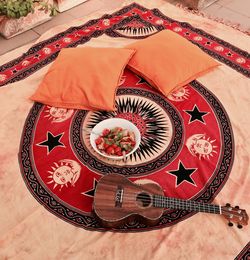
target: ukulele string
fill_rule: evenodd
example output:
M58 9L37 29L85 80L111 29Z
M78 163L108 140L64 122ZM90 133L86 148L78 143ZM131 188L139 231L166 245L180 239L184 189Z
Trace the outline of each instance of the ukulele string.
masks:
M220 206L219 205L203 203L190 200L184 200L177 198L166 197L162 196L157 199L155 199L158 203L166 203L165 207L170 208L172 208L170 207L176 208L180 207L180 209L195 210L195 211L200 210L202 210L200 208L201 206L204 211L215 213L215 208L217 208L218 213L220 212L219 208ZM129 202L134 202L137 194L130 194L126 196L123 197ZM141 195L140 198L141 199L145 202L150 204L154 199L145 195ZM230 212L230 214L234 217L238 218L240 214L236 214L235 212ZM167 204L169 203L170 205Z
M160 204L166 203L166 207L172 207L170 206L185 208L190 208L190 210L195 210L200 209L201 206L203 210L210 211L216 212L215 211L215 207L219 207L218 205L210 204L203 203L190 200L184 200L177 198L164 197L164 196L158 198L152 198L147 195L142 195L144 194L140 195L139 200L141 200L147 203L151 203L152 201L158 203L162 203ZM136 200L138 194L136 193L137 194L132 194L124 195L124 197L128 202L132 202Z
M207 207L208 210L211 206L219 206L217 205L204 203L190 200L184 200L177 198L164 197L164 196L157 198L152 198L147 195L140 195L139 200L142 200L148 203L149 202L153 201L158 202L163 202L182 205L185 206L196 206L198 205L206 207ZM136 200L138 194L129 194L126 196L127 195L122 196L128 201L132 201ZM152 197L152 194L151 195Z

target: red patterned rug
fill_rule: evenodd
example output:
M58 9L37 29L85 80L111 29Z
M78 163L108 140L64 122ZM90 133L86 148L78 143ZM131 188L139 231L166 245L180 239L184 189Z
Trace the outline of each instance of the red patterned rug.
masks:
M99 178L105 174L112 173L118 173L129 177L136 182L156 182L163 188L166 196L188 199L204 202L210 202L221 188L228 177L233 161L233 140L231 127L227 116L223 108L214 95L196 81L171 94L166 98L155 91L141 78L129 71L125 71L122 83L118 90L116 102L117 112L73 110L60 109L35 103L27 119L25 126L21 143L20 160L23 176L28 187L37 200L53 213L71 223L84 228L103 230L92 214L92 206L94 191ZM142 134L142 141L137 151L131 155L126 163L102 158L91 147L88 135L82 128L92 128L99 122L110 117L118 117L127 119L136 124ZM184 210L166 210L156 228L169 226L190 216L194 213ZM122 226L118 230L147 230L152 228L136 221Z
M233 163L234 147L232 129L227 115L223 107L214 95L197 81L193 81L188 85L166 97L153 90L144 79L139 77L127 70L119 87L116 100L117 112L113 113L100 111L92 112L80 110L69 110L50 107L35 103L28 116L24 128L21 142L19 158L22 173L27 186L36 199L52 213L77 226L92 230L105 230L91 214L94 190L99 178L108 173L119 173L137 182L155 182L160 184L164 190L166 196L176 197L204 202L211 202L227 180ZM29 51L19 58L4 65L0 68L0 83L3 85L23 79L55 59L61 48L72 47L83 44L92 38L105 34L114 37L143 38L166 28L175 31L195 44L219 61L226 64L246 76L250 78L250 55L234 46L186 23L179 22L165 16L157 9L148 10L137 4L132 4L111 15L106 15L99 19L92 20L82 26L72 28L32 47ZM82 127L92 127L102 120L111 117L119 117L128 119L137 125L142 135L142 141L138 150L132 155L126 163L112 161L101 158L90 147L88 135L81 131ZM157 226L150 227L138 222L129 223L117 229L119 231L142 231L170 226L195 214L185 210L170 210L166 209Z

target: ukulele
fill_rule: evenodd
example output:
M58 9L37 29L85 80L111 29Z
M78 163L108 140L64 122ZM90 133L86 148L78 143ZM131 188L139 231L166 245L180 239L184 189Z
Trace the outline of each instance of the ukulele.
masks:
M95 190L93 207L95 215L101 222L103 226L112 228L117 227L129 221L136 219L150 226L157 224L164 212L164 208L177 209L182 209L190 211L202 212L222 215L229 221L228 225L232 226L233 222L237 223L238 228L242 228L242 225L247 225L249 218L245 210L241 209L237 206L232 208L229 203L224 206L222 206L175 198L165 197L162 189L158 184L152 183L141 185L137 185L126 178L118 174L109 174L102 177L99 181Z

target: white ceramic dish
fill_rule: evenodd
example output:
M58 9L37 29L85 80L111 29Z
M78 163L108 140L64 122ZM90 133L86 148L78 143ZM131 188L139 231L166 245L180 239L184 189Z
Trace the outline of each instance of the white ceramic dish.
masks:
M125 155L125 157L127 157L131 155L139 147L141 139L141 135L139 130L134 124L127 120L119 118L111 118L102 121L95 126L92 130L92 133L90 133L90 141L91 145L96 152L104 157L111 159L118 160L124 159L123 158L123 156L113 156L105 154L101 152L97 149L95 141L97 137L96 133L101 135L102 131L106 128L111 129L116 127L120 127L134 132L135 136L135 142L136 142L135 146L132 151Z

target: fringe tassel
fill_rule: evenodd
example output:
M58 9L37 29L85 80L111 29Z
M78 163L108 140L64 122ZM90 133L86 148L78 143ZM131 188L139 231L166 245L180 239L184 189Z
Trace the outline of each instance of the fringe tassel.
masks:
M240 28L240 24L238 23L236 24L222 18L214 17L210 15L206 14L203 12L193 9L190 8L179 3L177 3L176 6L182 9L187 12L198 15L199 16L204 17L217 22L223 24L241 32L249 36L250 36L250 31L242 30L244 29Z

